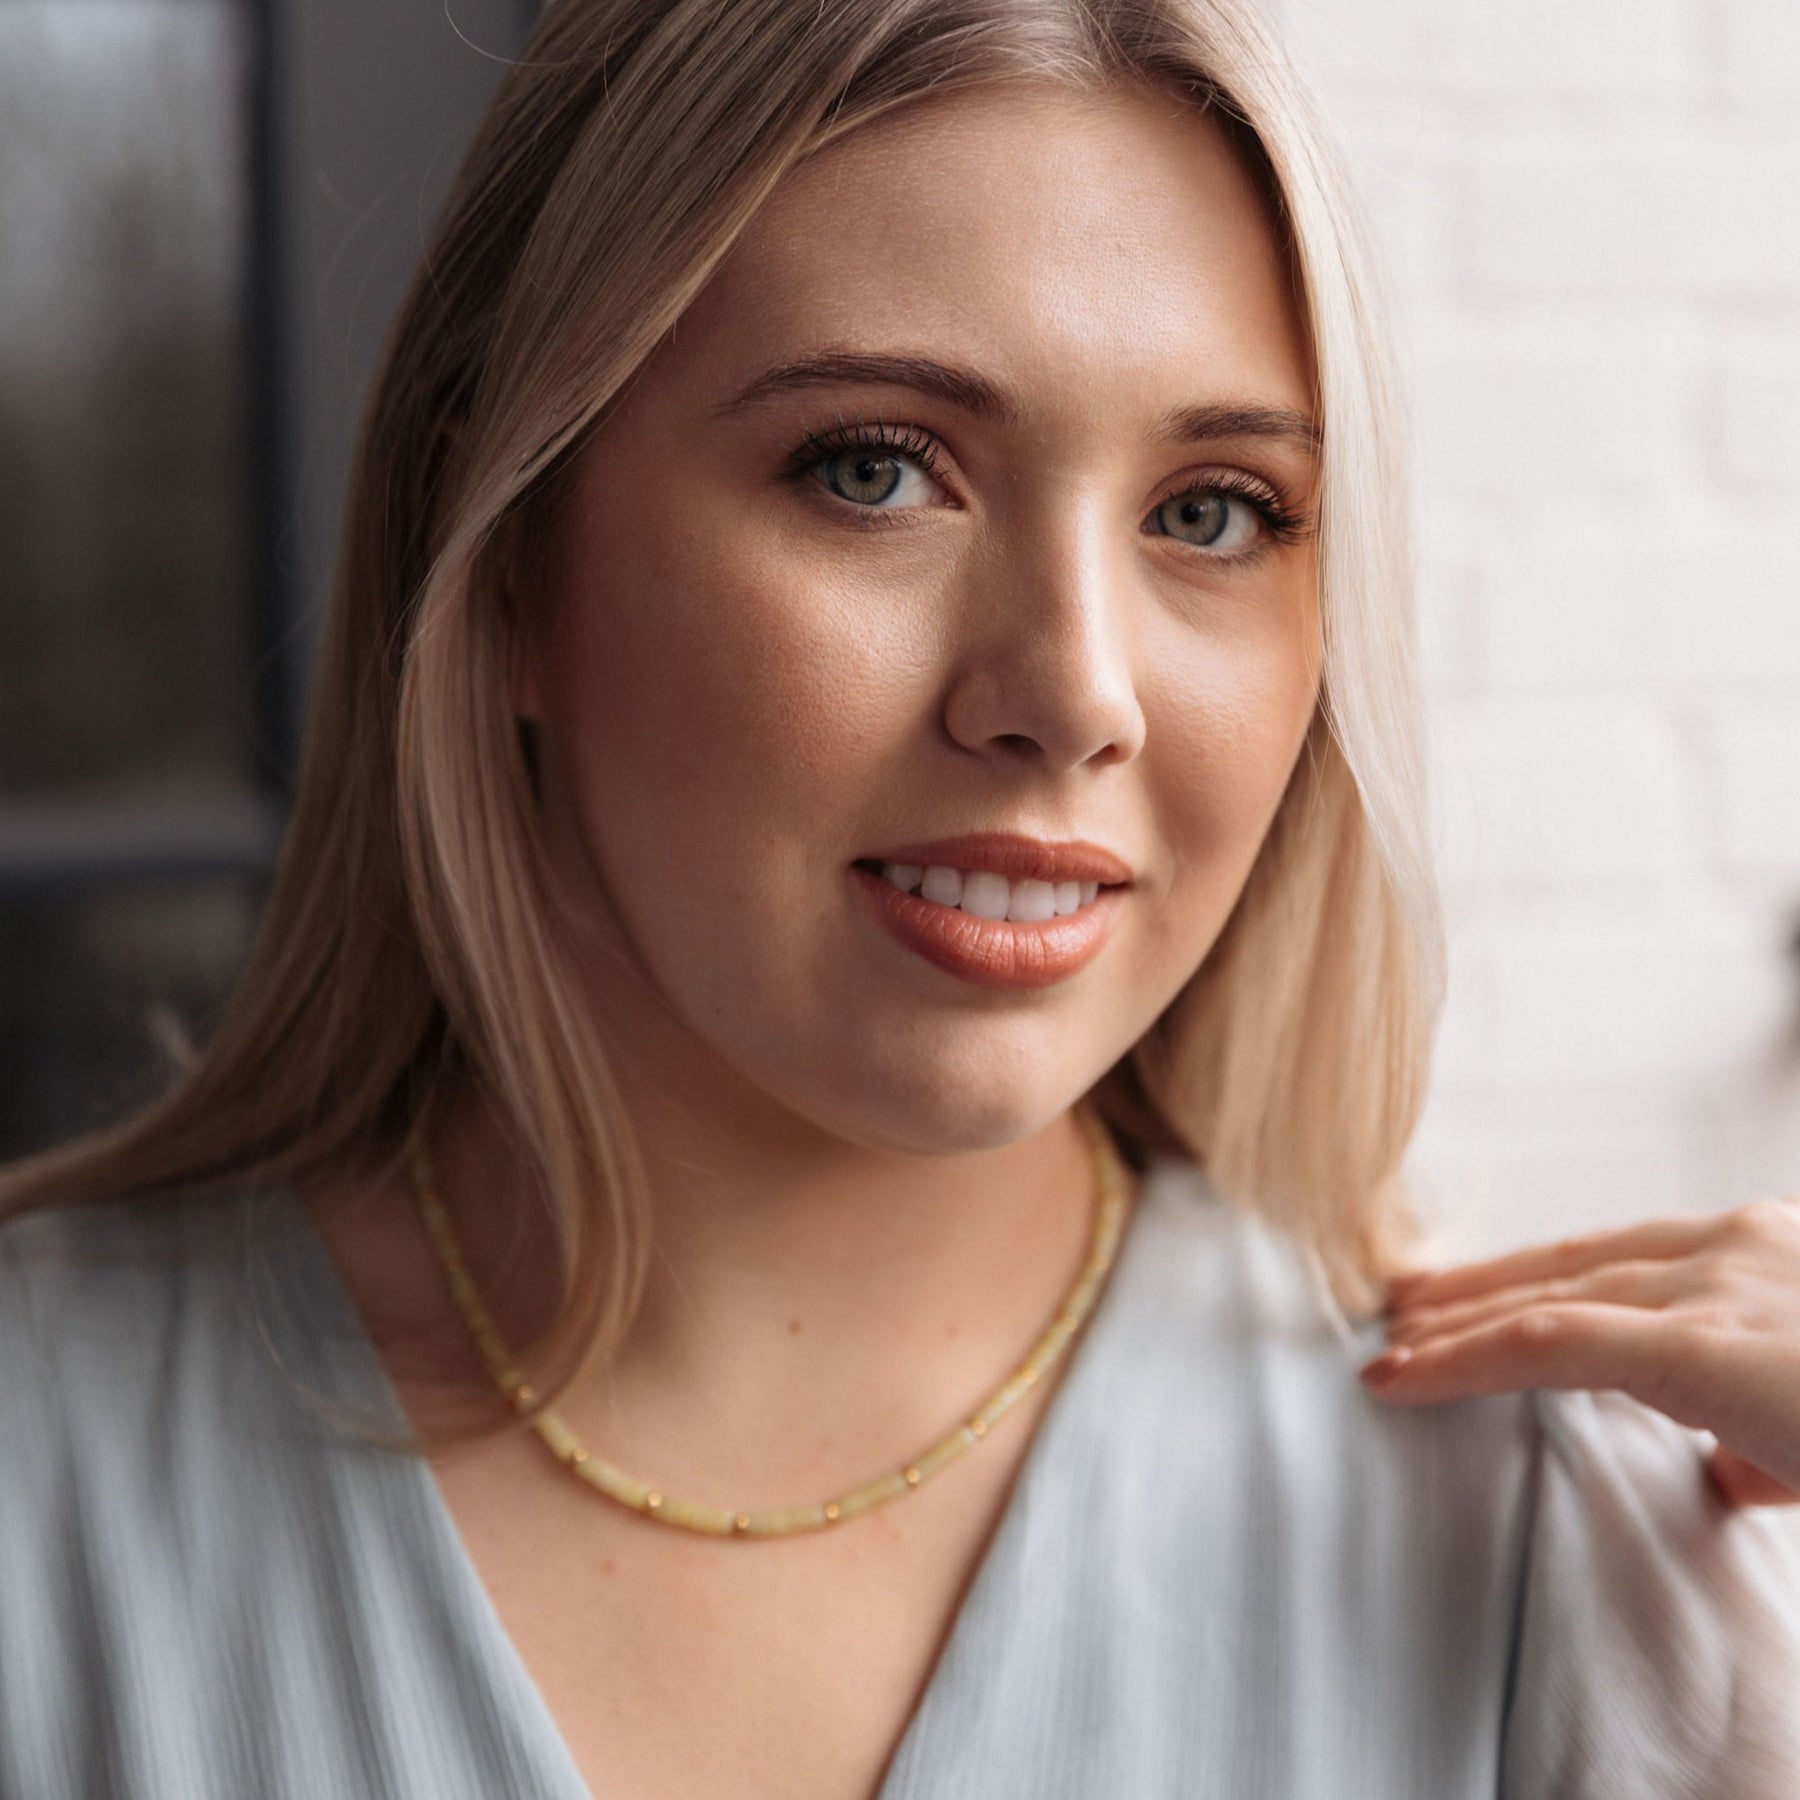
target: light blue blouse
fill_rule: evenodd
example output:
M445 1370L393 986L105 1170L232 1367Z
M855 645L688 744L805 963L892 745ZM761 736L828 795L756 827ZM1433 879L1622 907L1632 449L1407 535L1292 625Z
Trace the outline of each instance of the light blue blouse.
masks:
M1154 1161L1112 1275L1048 1409L877 1800L1663 1800L1793 1800L1800 1795L1800 1525L1788 1510L1730 1511L1708 1488L1699 1456L1708 1440L1615 1393L1533 1392L1406 1409L1365 1394L1355 1370L1382 1342L1378 1322L1346 1334L1322 1312L1287 1241L1221 1202L1190 1163ZM96 1203L0 1224L0 1800L592 1800L421 1462L350 1441L300 1404L292 1379L404 1429L404 1412L295 1191L278 1185L224 1199Z

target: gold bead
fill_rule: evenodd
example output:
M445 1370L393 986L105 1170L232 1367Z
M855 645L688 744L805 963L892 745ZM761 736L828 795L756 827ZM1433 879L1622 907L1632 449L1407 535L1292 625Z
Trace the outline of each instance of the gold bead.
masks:
M1027 1360L985 1406L984 1415L972 1418L929 1452L934 1470L986 1435L1024 1388L1046 1375L1092 1310L1102 1280L1114 1262L1125 1201L1117 1163L1103 1122L1084 1104L1077 1115L1090 1141L1099 1193L1087 1259L1074 1286L1065 1295L1060 1314ZM442 1260L451 1292L498 1386L522 1411L539 1397L531 1384L522 1380L482 1302L437 1191L421 1126L416 1124L410 1141L412 1182L432 1241ZM842 1504L834 1500L814 1508L795 1508L764 1523L764 1535L786 1535L843 1519ZM551 1448L573 1468L598 1459L573 1442L552 1413L537 1428ZM678 1501L669 1523L716 1534L718 1515L710 1508L691 1508ZM665 1495L645 1489L642 1501L632 1501L599 1477L592 1482L603 1494L656 1516L665 1509ZM895 1495L892 1474L846 1497L855 1502L852 1515ZM751 1514L728 1513L730 1534L749 1535ZM900 1472L906 1488L918 1487L926 1479L919 1465L908 1465Z

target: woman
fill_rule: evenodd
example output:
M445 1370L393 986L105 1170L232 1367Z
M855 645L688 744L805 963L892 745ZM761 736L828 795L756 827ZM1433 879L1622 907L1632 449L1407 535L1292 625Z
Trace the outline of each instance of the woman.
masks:
M1395 408L1348 202L1290 70L1236 0L560 0L502 86L393 335L367 420L299 797L264 935L233 1012L181 1088L147 1116L8 1177L0 1421L15 1457L0 1518L0 1794L977 1796L1792 1794L1800 1569L1764 1514L1726 1514L1668 1418L1548 1392L1389 1410L1358 1386L1387 1281L1425 1245L1394 1175L1418 1111L1439 985L1438 923L1420 824Z

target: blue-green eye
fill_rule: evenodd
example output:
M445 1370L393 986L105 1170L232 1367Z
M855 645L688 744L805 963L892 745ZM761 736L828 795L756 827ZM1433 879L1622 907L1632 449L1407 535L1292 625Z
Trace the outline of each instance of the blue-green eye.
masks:
M795 471L815 480L834 496L864 510L897 510L928 503L937 484L934 478L939 459L934 439L916 428L840 423L824 433L809 433L791 458Z
M1226 556L1239 553L1255 542L1265 523L1256 505L1245 497L1214 486L1176 495L1162 502L1152 515L1159 533Z
M906 504L928 480L907 458L869 448L834 454L815 466L820 482L841 498L860 505L882 506L899 496L898 504ZM909 488L908 475L915 477Z

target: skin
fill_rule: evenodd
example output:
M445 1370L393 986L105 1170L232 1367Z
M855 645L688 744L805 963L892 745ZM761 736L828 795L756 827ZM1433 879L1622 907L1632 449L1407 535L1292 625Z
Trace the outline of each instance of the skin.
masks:
M1800 1500L1800 1195L1758 1199L1721 1213L1683 1214L1521 1249L1499 1257L1418 1273L1391 1284L1387 1334L1391 1348L1362 1371L1373 1393L1394 1404L1422 1404L1527 1388L1616 1389L1717 1440L1707 1456L1707 1471L1720 1498L1733 1505L1786 1505Z
M613 1044L652 1166L663 1260L622 1361L678 1381L730 1358L758 1407L795 1380L809 1414L820 1349L872 1377L890 1370L921 1316L1028 1316L1054 1297L1057 1277L1020 1244L1045 1228L1078 1243L1092 1182L1069 1108L1152 1023L1206 956L1246 879L1316 706L1318 625L1312 541L1277 543L1247 501L1231 500L1227 541L1258 551L1241 562L1146 525L1181 487L1228 475L1305 509L1315 473L1302 445L1247 438L1173 447L1150 438L1168 408L1221 400L1306 411L1313 379L1304 336L1258 200L1216 129L1170 99L1012 92L931 105L859 135L790 178L589 447L562 518L545 591L515 597L532 630L518 650L517 707L539 727L551 855L586 924L591 1001ZM1058 986L1020 994L975 988L930 966L876 929L845 881L849 862L893 842L983 828L1098 840L1126 859L1136 879L1121 926L1096 962ZM770 368L824 349L912 353L975 369L1014 398L1021 420L1004 426L906 386L840 383L719 410ZM939 446L936 479L912 465L880 518L790 469L796 445L842 418L910 425ZM784 1321L800 1314L811 1341L796 1347Z
M1199 443L1157 441L1170 408L1229 403L1306 413L1314 377L1286 271L1260 200L1216 125L1162 93L1010 87L932 99L856 132L792 172L587 446L546 552L544 580L510 594L519 716L534 722L552 865L580 923L582 981L642 1143L656 1252L643 1302L616 1357L558 1404L572 1426L669 1492L756 1507L822 1498L935 1443L1016 1368L1080 1268L1094 1213L1089 1155L1070 1110L1188 982L1226 922L1280 803L1318 699L1319 622L1313 538L1265 535L1260 513L1228 498L1174 536L1165 501L1224 479L1305 518L1317 471L1305 443L1242 434ZM1068 1358L978 1449L906 1497L836 1530L767 1542L704 1541L595 1501L524 1434L435 1464L434 1478L522 1658L594 1791L868 1795L908 1720ZM1118 853L1134 874L1117 929L1094 962L1060 984L1021 992L970 986L902 948L870 919L847 866L894 843L979 830L1090 839ZM417 1423L442 1384L489 1390L412 1206L391 1173L336 1206L317 1195L316 1218L404 1403ZM450 1107L432 1135L445 1202L505 1338L522 1343L553 1294L499 1124L471 1096ZM974 370L1009 396L1016 418L984 418L918 386L848 381L729 404L769 369L830 349L934 358ZM906 460L879 521L793 453L842 419L909 427L935 445L938 470Z

